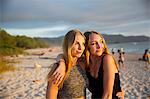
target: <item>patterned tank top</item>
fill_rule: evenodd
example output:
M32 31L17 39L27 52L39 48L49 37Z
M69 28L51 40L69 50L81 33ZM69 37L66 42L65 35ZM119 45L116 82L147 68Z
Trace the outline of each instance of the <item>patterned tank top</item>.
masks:
M81 67L77 65L78 66L73 66L67 79L64 81L63 86L58 92L58 99L72 99L84 97L85 95L86 80L86 76L85 72L81 69Z

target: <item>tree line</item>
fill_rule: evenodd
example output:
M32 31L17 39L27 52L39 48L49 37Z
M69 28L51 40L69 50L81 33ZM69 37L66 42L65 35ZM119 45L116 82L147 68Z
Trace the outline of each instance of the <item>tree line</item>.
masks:
M18 36L13 36L8 33L3 29L0 29L0 56L10 55L19 54L23 53L23 50L26 49L40 48L49 47L49 44L46 42L37 38L33 38L25 36L21 36L17 35Z

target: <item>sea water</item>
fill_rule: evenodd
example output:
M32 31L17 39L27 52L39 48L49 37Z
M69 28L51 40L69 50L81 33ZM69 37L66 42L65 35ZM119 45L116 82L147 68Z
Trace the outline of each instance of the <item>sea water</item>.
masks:
M111 52L112 49L113 47L116 53L118 50L118 49L123 48L125 52L133 52L140 53L144 53L145 49L149 49L150 52L150 41L146 41L148 42L134 42L122 43L108 44L108 46Z

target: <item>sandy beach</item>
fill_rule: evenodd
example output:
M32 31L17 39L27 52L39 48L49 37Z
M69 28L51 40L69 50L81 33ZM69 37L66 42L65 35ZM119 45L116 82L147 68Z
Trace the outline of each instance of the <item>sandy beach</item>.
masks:
M61 48L57 47L58 48L51 48L50 52L49 49L36 49L28 50L26 51L30 54L24 56L20 55L17 57L8 57L6 58L11 59L17 62L15 65L18 69L18 70L11 72L7 72L5 73L0 75L0 99L45 99L46 89L47 84L46 80L46 76L50 69L50 65L54 62L57 55L62 52ZM126 53L125 58L125 67L120 67L120 71L121 83L122 86L125 91L125 98L130 99L142 98L146 99L150 99L150 64L146 63L142 61L138 61L138 58L142 57L141 56L141 54L133 53ZM44 51L44 55L40 55L39 53L43 53ZM35 65L39 65L39 67L35 67ZM37 83L33 81L38 80ZM118 57L118 54L114 56Z

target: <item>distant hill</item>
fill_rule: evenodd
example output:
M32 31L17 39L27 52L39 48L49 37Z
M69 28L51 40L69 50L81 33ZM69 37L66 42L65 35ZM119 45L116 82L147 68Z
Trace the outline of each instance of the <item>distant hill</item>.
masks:
M133 42L137 42L150 41L150 37L144 36L130 36L116 35L109 35L103 34L104 37L107 43L120 43Z
M49 38L37 38L39 39L47 42L47 44L48 42L50 46L61 46L63 41L64 36L59 36L61 37Z
M150 37L144 36L130 36L116 35L109 35L103 34L104 38L105 38L106 42L110 44L111 43L120 43L133 42L137 42L150 41ZM52 46L61 46L64 36L59 36L61 37L49 38L37 38L43 40L47 42Z

